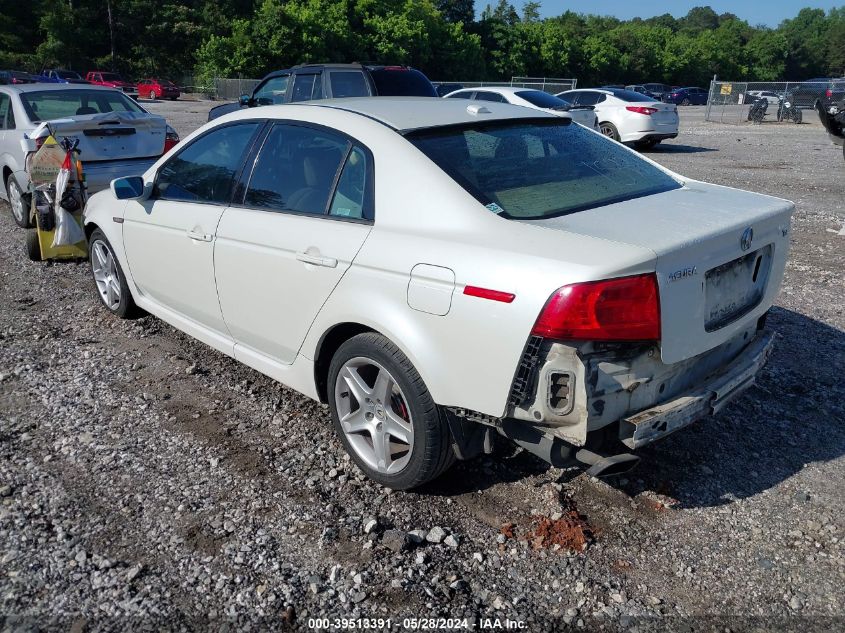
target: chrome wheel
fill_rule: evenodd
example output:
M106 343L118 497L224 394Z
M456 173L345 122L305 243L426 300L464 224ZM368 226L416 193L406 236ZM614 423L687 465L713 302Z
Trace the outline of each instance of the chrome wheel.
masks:
M8 196L11 209L16 221L20 226L24 226L27 210L24 205L22 192L13 177L10 177L8 183Z
M335 400L340 426L347 440L359 458L375 471L385 474L394 474L402 471L409 462L413 448L414 434L410 407L400 387L388 370L374 360L363 357L356 357L347 361L338 372L335 384Z
M114 311L118 309L121 299L121 290L120 281L114 256L110 249L104 242L98 240L91 243L91 259L93 274L98 291L103 302L110 310Z

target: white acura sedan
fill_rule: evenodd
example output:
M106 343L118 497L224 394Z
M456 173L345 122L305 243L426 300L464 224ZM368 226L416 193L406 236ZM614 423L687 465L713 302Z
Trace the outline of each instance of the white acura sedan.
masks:
M557 465L582 462L595 474L619 473L638 461L631 451L721 409L753 383L770 350L772 337L763 324L784 275L792 202L686 179L565 118L502 103L475 104L453 99L378 98L273 106L230 114L203 126L140 177L119 179L91 198L85 214L95 285L105 307L124 318L142 308L226 354L328 405L341 442L367 476L393 488L408 489L440 475L452 462L489 450L497 433Z

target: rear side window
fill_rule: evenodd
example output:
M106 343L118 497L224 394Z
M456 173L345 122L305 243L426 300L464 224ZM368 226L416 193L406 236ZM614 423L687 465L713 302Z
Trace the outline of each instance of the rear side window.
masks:
M479 91L475 93L475 99L480 100L494 102L507 103L506 99L501 95L497 93L490 92L484 91Z
M10 97L6 94L0 92L0 129L10 129L14 128L14 122L13 118L11 128L8 124L8 118L12 112Z
M437 97L434 87L424 74L414 69L398 68L371 69L370 73L375 85L377 96L406 96Z
M360 97L370 95L370 90L365 77L361 71L331 71L329 74L329 80L331 88L331 94L333 98Z
M368 179L368 166L367 157L362 148L356 146L351 148L340 176L330 209L330 214L339 217L362 219L366 217L365 201Z
M313 214L325 214L329 203L329 197L338 177L338 173L351 145L346 138L330 132L294 125L276 124L264 142L255 164L246 192L244 205L255 208Z
M471 91L467 91L465 92L461 92L454 94L449 95L447 98L454 99L470 99L474 93Z
M322 77L318 74L300 74L295 76L291 101L296 102L311 100L322 99Z
M680 184L667 174L630 151L578 125L558 121L537 120L474 124L458 128L426 130L408 135L409 140L492 212L511 219L539 219L564 215L625 200L679 188Z
M228 204L230 200L235 176L240 167L244 153L248 148L260 124L256 122L251 122L217 128L192 142L175 156L166 162L157 175L155 189L155 196L160 199L222 204Z

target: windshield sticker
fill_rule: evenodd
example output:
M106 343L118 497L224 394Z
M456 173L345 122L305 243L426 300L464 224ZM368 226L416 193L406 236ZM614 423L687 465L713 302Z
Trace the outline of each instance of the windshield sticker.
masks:
M498 214L502 213L505 210L498 205L499 204L494 203L490 203L484 206L492 212Z

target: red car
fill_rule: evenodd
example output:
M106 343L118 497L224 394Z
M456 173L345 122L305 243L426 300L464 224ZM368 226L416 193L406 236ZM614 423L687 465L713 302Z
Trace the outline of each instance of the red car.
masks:
M86 76L86 80L91 84L98 85L120 89L129 96L136 97L138 94L135 85L126 81L117 73L105 71L89 71Z
M150 78L139 81L137 87L139 95L143 98L148 98L152 100L159 98L167 98L173 100L179 99L180 93L179 87L170 80Z

